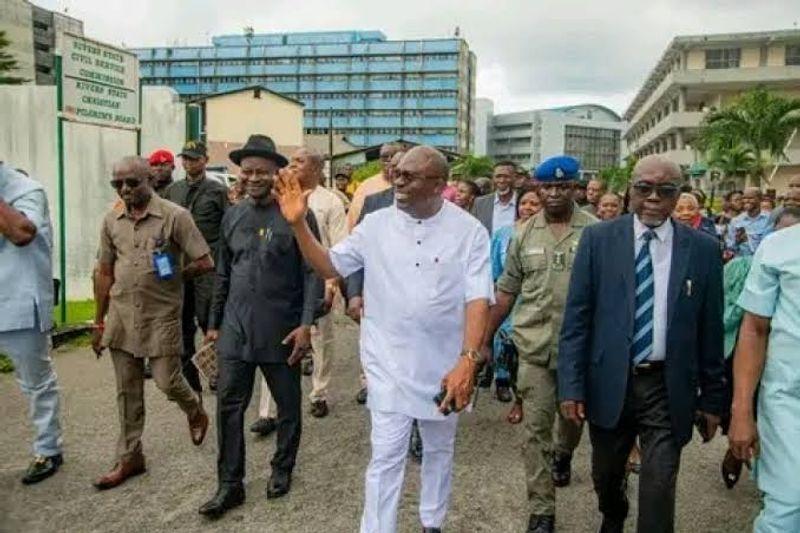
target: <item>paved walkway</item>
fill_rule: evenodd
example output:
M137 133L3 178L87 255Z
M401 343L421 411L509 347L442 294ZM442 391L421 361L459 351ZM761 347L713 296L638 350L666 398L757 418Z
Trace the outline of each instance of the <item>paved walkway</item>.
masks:
M260 440L248 435L248 476L246 504L213 524L202 520L196 509L214 492L216 445L214 426L202 448L192 447L182 412L163 397L152 382L147 383L147 419L144 442L149 472L112 491L99 493L91 485L91 480L112 465L117 428L113 374L108 354L98 361L87 347L58 353L55 357L62 390L66 446L66 463L56 476L36 486L25 487L18 482L29 460L30 428L27 423L25 402L11 375L0 376L0 527L0 532L137 532L242 531L356 533L362 500L362 478L368 458L368 423L365 410L353 401L358 382L354 327L343 321L338 325L331 415L321 421L306 415L303 439L291 495L269 503L265 497L268 460L274 448L274 437ZM527 517L524 480L520 452L523 430L503 422L507 406L498 403L482 390L477 411L462 418L459 435L453 500L445 529L446 533L523 533ZM745 478L733 492L725 489L719 474L719 464L725 448L721 439L702 447L697 441L686 447L679 483L677 531L682 532L748 532L758 507L754 485ZM599 526L589 474L588 439L586 435L576 458L573 485L558 492L558 529L562 532L592 532ZM419 474L417 466L410 463L400 515L400 533L419 531L416 511ZM206 405L213 405L214 396L206 395ZM254 405L250 406L249 421L255 417ZM635 477L630 492L635 494Z

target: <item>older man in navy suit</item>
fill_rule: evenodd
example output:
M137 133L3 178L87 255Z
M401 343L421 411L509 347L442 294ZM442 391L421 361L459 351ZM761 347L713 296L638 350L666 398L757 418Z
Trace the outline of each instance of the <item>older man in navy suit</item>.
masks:
M561 335L558 365L559 393L563 415L577 422L588 418L593 449L592 458L593 480L603 518L602 532L622 532L628 509L624 488L625 462L638 435L643 453L639 492L638 531L650 533L674 531L675 488L682 447L691 439L693 422L697 424L705 441L712 439L726 406L724 399L722 311L723 307L722 266L718 243L707 235L669 220L679 194L680 167L657 155L642 159L634 169L630 195L633 214L586 228L579 245L573 268Z

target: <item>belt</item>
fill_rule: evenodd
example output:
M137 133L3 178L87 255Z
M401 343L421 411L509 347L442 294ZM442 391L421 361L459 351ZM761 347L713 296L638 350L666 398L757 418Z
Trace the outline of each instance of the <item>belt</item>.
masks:
M663 371L665 367L665 361L660 360L658 361L646 361L632 367L632 371L633 375L639 375L650 374Z

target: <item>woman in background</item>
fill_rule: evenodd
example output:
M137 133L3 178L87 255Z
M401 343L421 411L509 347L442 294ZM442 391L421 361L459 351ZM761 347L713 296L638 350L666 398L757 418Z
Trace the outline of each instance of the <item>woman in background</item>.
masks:
M719 239L715 225L711 220L703 216L700 211L700 206L696 196L690 193L682 193L679 198L673 213L674 219L697 230L702 231L715 238Z
M598 204L597 217L601 220L611 220L620 216L623 210L623 200L617 193L605 193L600 199Z

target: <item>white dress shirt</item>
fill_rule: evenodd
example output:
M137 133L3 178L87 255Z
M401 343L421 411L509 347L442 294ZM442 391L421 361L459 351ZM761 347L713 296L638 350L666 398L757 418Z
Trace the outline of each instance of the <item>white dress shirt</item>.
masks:
M371 410L404 414L413 418L434 420L442 419L432 398L440 391L442 379L456 364L463 346L465 303L479 299L493 300L493 288L489 257L489 243L487 231L474 217L449 202L443 202L443 206L436 215L427 219L415 219L394 206L368 214L346 239L328 252L335 268L343 278L363 267L365 273L364 296L364 315L361 321L361 357L369 389L368 401Z
M502 203L498 193L495 193L492 215L492 234L496 233L499 229L505 226L509 226L514 224L516 216L516 207L517 193L514 191L508 203Z
M653 351L648 361L663 361L666 357L666 341L668 310L668 291L671 266L674 228L670 219L657 228L650 228L642 223L636 214L633 218L634 222L634 258L638 256L644 242L643 234L652 229L655 233L656 237L650 240L650 252L654 276L653 342Z

